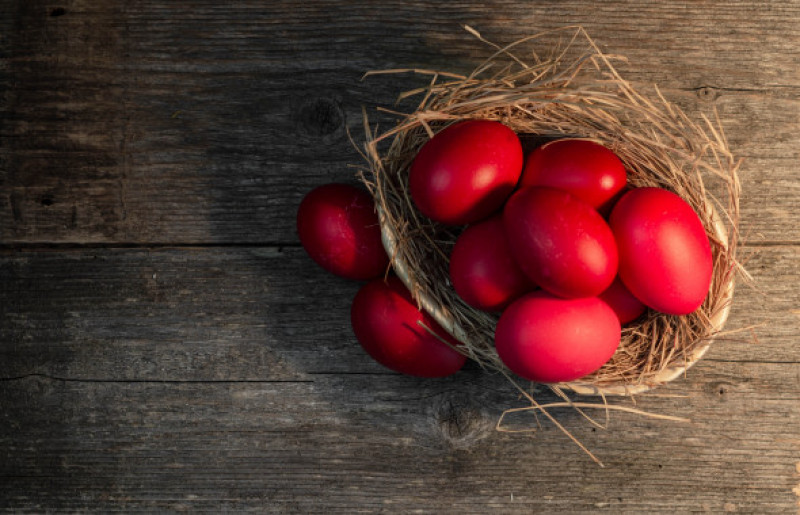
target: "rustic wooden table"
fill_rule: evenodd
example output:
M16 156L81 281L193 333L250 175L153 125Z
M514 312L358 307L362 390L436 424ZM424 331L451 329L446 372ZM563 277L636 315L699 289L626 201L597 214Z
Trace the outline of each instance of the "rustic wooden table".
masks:
M800 501L800 373L798 263L800 252L800 1L785 2L464 1L455 3L317 1L1 0L0 5L0 239L0 509L16 512L128 511L421 512L691 512L796 512ZM686 377L635 400L641 409L692 419L684 424L614 413L606 430L594 428L570 409L555 412L561 422L605 463L602 469L546 420L533 436L495 432L501 411L523 405L504 379L471 366L449 379L423 380L398 376L368 359L349 329L349 304L360 285L330 276L314 265L297 243L294 218L299 201L311 187L328 182L355 182L353 165L361 162L346 133L361 131L361 107L390 106L400 92L422 84L413 74L360 80L366 70L411 66L467 72L488 52L460 27L467 23L498 43L566 24L582 24L605 51L629 57L622 71L631 81L659 84L665 95L695 115L717 109L734 151L746 160L742 170L743 254L756 286L739 286L727 328L761 327L725 337Z

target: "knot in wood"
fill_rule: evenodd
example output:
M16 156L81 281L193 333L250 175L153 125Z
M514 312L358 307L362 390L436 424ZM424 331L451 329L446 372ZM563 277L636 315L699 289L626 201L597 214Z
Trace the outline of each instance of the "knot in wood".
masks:
M486 418L469 397L461 394L451 394L444 397L436 408L435 412L436 422L443 438L452 446L465 449L486 435L490 425Z
M704 86L697 89L696 92L697 95L700 100L706 102L711 102L715 101L718 96L718 92L715 88L708 86Z
M307 134L314 136L323 136L332 134L344 125L344 114L338 102L332 99L323 97L318 97L303 103L300 107L298 115L300 125Z
M40 198L40 204L43 206L47 207L52 206L55 202L55 198L53 194L51 193L44 193Z
M722 381L716 381L709 383L706 387L707 393L718 398L720 400L726 400L729 393L733 390L735 385L728 382Z

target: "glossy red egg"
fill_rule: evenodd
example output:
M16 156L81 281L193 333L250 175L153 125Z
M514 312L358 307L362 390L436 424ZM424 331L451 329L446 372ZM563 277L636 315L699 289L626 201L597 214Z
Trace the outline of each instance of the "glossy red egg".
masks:
M570 381L580 378L597 370L611 358L620 343L621 330L618 318L607 304L595 297L575 299L563 299L542 291L537 291L524 296L513 303L503 312L496 327L495 340L496 349L501 360L512 372L528 380L547 383Z
M592 206L564 191L546 187L529 187L517 191L508 201L504 209L503 218L507 239L513 255L520 268L538 285L552 293L567 298L590 297L596 296L609 287L617 272L618 258L614 237L607 223Z
M505 234L502 217L497 215L471 226L464 230L455 243L450 256L449 273L453 287L458 295L468 304L475 308L487 311L500 311L515 299L535 288L533 282L526 276L513 259Z
M297 230L301 244L312 259L326 270L342 277L358 280L372 279L385 273L390 262L382 245L380 227L372 198L367 192L353 186L342 184L327 184L311 190L301 202L297 214Z
M413 161L409 175L409 188L412 199L419 211L433 220L452 225L463 225L483 219L498 210L514 189L519 179L523 164L523 153L520 141L512 130L499 122L488 120L466 120L445 128L424 144Z
M594 208L602 210L626 184L627 176L623 163L611 150L596 142L584 139L561 139L544 144L533 151L527 158L520 183L521 187L528 186L546 186L564 190L592 205Z
M691 206L676 194L661 188L648 187L632 189L619 200L612 211L609 222L616 239L619 252L619 276L631 293L649 307L666 314L683 315L693 312L700 306L708 294L713 268L710 243L703 224Z
M363 286L354 299L351 309L351 322L356 338L369 355L379 363L390 369L404 374L421 377L443 377L453 374L465 364L466 357L438 339L441 338L456 347L460 343L446 333L429 314L420 311L407 289L399 278L391 277L386 280L376 279ZM439 338L429 333L424 327L431 329ZM419 326L420 322L426 327Z
M599 298L610 306L619 319L622 325L626 324L636 319L645 312L646 306L630 292L618 276L612 283L610 287L600 294Z

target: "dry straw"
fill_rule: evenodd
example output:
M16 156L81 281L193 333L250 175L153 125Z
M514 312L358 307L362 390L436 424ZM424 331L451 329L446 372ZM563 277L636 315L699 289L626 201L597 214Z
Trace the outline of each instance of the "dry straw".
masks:
M413 72L431 77L428 86L402 94L401 99L421 97L417 110L402 116L396 126L381 134L374 133L365 118L366 139L364 156L370 166L361 176L374 197L380 216L384 240L394 268L422 306L465 345L460 350L487 369L498 370L512 378L494 350L493 337L498 316L471 308L454 293L448 278L448 255L461 228L445 227L424 217L415 208L408 193L408 169L419 148L440 129L462 119L490 119L505 123L530 144L563 137L592 138L614 151L626 165L630 186L656 186L672 190L690 203L702 220L712 244L714 271L710 293L700 309L686 317L649 312L633 325L624 328L619 350L601 370L577 382L551 385L558 394L566 390L587 394L607 395L639 393L681 375L700 358L725 321L732 298L734 279L740 268L736 261L739 185L737 174L739 163L732 154L718 120L701 116L696 122L654 88L645 96L619 75L612 63L623 59L603 53L581 27L567 27L531 36L501 48L487 41L472 28L465 28L495 51L469 75L425 70L386 70L369 74Z

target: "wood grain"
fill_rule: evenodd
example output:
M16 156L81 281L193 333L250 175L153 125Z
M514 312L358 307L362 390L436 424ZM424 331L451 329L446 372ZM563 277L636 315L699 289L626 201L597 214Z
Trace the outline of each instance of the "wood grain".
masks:
M496 433L493 426L504 409L523 406L508 382L471 364L453 378L430 381L397 376L371 361L354 340L348 322L349 303L359 284L337 279L316 268L300 249L250 248L176 249L93 249L65 252L7 252L0 262L7 297L0 299L4 318L1 392L5 432L0 434L0 474L8 506L51 507L67 510L124 508L145 510L258 509L303 513L327 508L400 511L461 509L544 510L720 510L730 504L744 511L781 511L791 506L792 466L799 456L800 352L785 343L795 337L798 294L792 284L798 247L764 247L749 263L761 291L740 288L728 327L732 329L766 321L756 341L747 333L727 337L683 379L636 400L641 409L693 419L690 425L614 413L609 431L596 430L570 410L557 410L557 417L608 465L602 470L546 421L534 438ZM512 428L532 427L533 418L510 418ZM539 402L555 401L552 395L539 391Z
M800 2L489 1L444 3L392 0L378 4L331 0L291 1L7 0L0 2L0 512L190 512L355 513L554 513L796 512L800 502L800 358L798 345L800 214ZM692 420L681 423L616 412L605 430L593 426L571 409L555 409L554 416L607 465L601 469L546 418L533 436L495 432L502 411L524 405L505 380L471 363L450 379L425 380L395 375L370 360L353 339L348 306L360 285L327 275L302 252L293 229L296 206L310 187L328 182L355 182L353 165L361 162L347 135L360 135L362 107L391 106L398 93L425 83L413 74L360 80L366 70L402 67L469 71L491 51L460 28L466 23L500 44L569 23L583 25L604 51L628 57L620 71L637 84L657 83L668 98L698 117L718 110L732 148L746 160L742 169L742 259L754 279L753 287L739 283L726 333L685 377L634 400L637 408ZM538 427L529 412L508 419L512 428ZM541 388L534 393L541 403L557 399ZM386 128L391 118L370 114Z
M524 3L461 4L443 8L408 2L391 2L380 9L348 3L236 2L223 8L216 2L194 1L175 6L162 2L64 2L65 15L51 16L49 2L5 2L3 18L12 36L6 41L7 66L5 123L0 135L0 184L0 238L13 244L57 242L170 243L295 243L294 214L301 197L314 185L334 181L355 182L353 166L362 162L347 138L346 129L359 139L362 107L390 106L400 92L423 84L413 75L359 80L366 70L411 66L468 72L490 49L461 30L460 24L472 24L492 40L509 42L525 35L571 23L581 23L606 51L627 56L631 63L622 70L633 81L659 84L667 96L698 116L717 107L734 150L744 158L742 212L747 235L755 241L799 241L796 137L800 116L800 46L795 22L800 4L777 2L762 5L713 3L640 5L615 1L591 8L584 2L532 5Z
M203 249L103 249L62 252L13 252L0 258L0 279L5 286L0 296L0 314L5 322L0 330L0 339L8 344L0 349L0 377L14 377L34 373L74 379L99 380L270 380L301 379L310 373L376 373L384 370L365 356L353 337L349 320L350 303L360 285L327 274L310 260L301 249L249 248L238 247ZM797 335L799 293L795 286L800 246L763 247L748 263L755 280L754 287L739 284L726 330L731 331L713 346L708 358L727 361L762 361L800 364L800 350L789 344ZM759 325L753 332L740 329Z
M534 511L683 512L696 511L789 512L796 506L794 469L800 450L797 411L800 395L796 364L704 363L682 384L662 391L680 397L643 396L638 406L653 412L692 417L692 423L656 421L633 415L613 414L608 430L594 429L574 412L558 411L559 420L606 463L606 469L595 465L557 429L545 421L533 437L497 433L492 429L502 409L515 406L502 379L474 371L444 380L421 380L393 375L357 374L317 374L309 381L205 382L201 383L64 381L38 376L0 383L4 422L1 427L0 506L10 508L107 511L121 508L128 511L268 510L274 512L484 512L493 508L512 514ZM517 426L529 428L533 417L525 417ZM544 402L553 398L543 393L537 396Z

